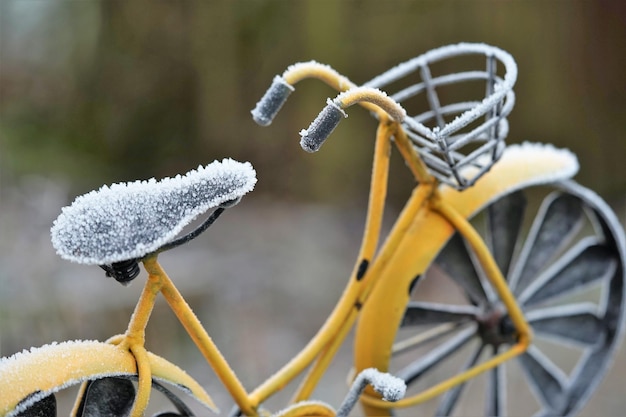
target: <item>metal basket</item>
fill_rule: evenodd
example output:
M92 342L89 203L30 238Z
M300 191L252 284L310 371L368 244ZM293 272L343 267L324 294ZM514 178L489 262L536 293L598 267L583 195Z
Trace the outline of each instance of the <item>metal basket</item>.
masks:
M504 141L508 133L508 123L506 117L512 109L516 97L512 89L517 77L517 66L511 55L501 49L483 44L462 43L438 48L403 63L376 77L362 86L380 88L410 111L403 124L416 149L423 159L432 175L442 182L460 190L470 187L499 159L505 146ZM485 56L486 62L484 69L453 72L435 76L431 75L431 65L439 61L452 60L443 64L447 67L455 64L455 58L469 55ZM484 95L466 100L445 103L438 91L450 85L475 85L477 81L484 83ZM407 101L421 94L426 94L428 109L412 116ZM387 88L402 82L409 82L409 87L401 87L396 93ZM497 76L498 63L504 66L504 77ZM411 85L410 77L416 76L419 80Z

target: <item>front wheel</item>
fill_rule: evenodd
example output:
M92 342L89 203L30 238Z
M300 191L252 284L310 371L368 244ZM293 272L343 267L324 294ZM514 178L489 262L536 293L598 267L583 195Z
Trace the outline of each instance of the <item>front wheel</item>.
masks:
M466 383L458 385L436 398L419 405L425 414L440 416L467 415L505 416L518 415L573 416L580 410L598 385L612 361L621 338L625 316L625 242L623 230L610 208L594 193L569 180L549 186L528 187L505 195L487 205L470 220L482 235L532 328L535 338L528 350L517 358L490 370ZM502 305L478 263L461 236L457 232L448 241L413 288L393 344L385 338L356 339L355 349L368 351L378 367L404 379L409 387L407 398L499 354L515 343L515 331ZM358 327L379 326L383 323L396 323L398 305L378 303L375 324L366 313ZM416 415L414 408L406 415ZM358 343L371 344L366 348Z

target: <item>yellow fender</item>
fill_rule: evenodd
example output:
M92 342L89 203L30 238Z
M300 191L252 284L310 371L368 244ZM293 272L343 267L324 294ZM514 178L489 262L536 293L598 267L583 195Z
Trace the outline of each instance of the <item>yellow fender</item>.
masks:
M136 365L134 357L130 352L113 345L96 341L70 341L61 343L55 343L21 352L9 357L0 359L0 415L8 417L18 414L33 404L50 394L79 383L104 377L136 375ZM148 353L153 378L176 386L187 393L213 412L218 412L217 408L212 400L199 384L179 367L156 355Z
M334 409L329 405L323 402L319 401L308 400L306 401L298 402L271 416L272 417L335 417L336 413Z
M355 369L357 373L371 366L386 373L390 359L392 344L410 298L409 289L413 280L424 272L453 233L454 229L441 215L425 206L416 215L396 251L382 271L380 277L363 307L355 335ZM506 194L530 186L550 183L570 178L578 171L578 160L570 151L558 149L551 145L526 143L510 146L505 150L499 162L472 187L461 192L446 186L440 188L440 197L467 219L491 202ZM366 406L366 415L388 415L389 411Z

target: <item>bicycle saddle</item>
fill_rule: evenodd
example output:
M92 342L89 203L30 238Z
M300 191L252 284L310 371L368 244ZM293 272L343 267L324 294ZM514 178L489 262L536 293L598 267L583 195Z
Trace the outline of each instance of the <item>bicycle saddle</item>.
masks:
M251 164L238 162L231 159L224 159L175 177L157 181L153 178L149 180L113 184L77 197L71 205L63 208L62 212L54 222L51 231L52 244L62 258L82 264L101 265L141 258L157 250L172 240L181 230L198 216L215 206L227 207L253 189L256 182L256 174Z

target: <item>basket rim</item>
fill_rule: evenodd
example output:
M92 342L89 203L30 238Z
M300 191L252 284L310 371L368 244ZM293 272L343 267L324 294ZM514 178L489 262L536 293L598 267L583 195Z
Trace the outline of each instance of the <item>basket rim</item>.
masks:
M484 97L480 103L472 108L458 115L455 119L441 127L430 128L423 124L411 118L407 118L402 122L416 132L433 141L438 141L461 129L486 113L503 100L512 106L514 102L514 94L512 90L517 78L517 65L512 55L500 48L483 43L458 43L433 49L411 59L401 63L368 81L362 86L381 88L420 68L427 68L429 64L450 58L466 55L479 54L499 60L505 66L505 73L504 78L496 77L497 81L492 92Z

